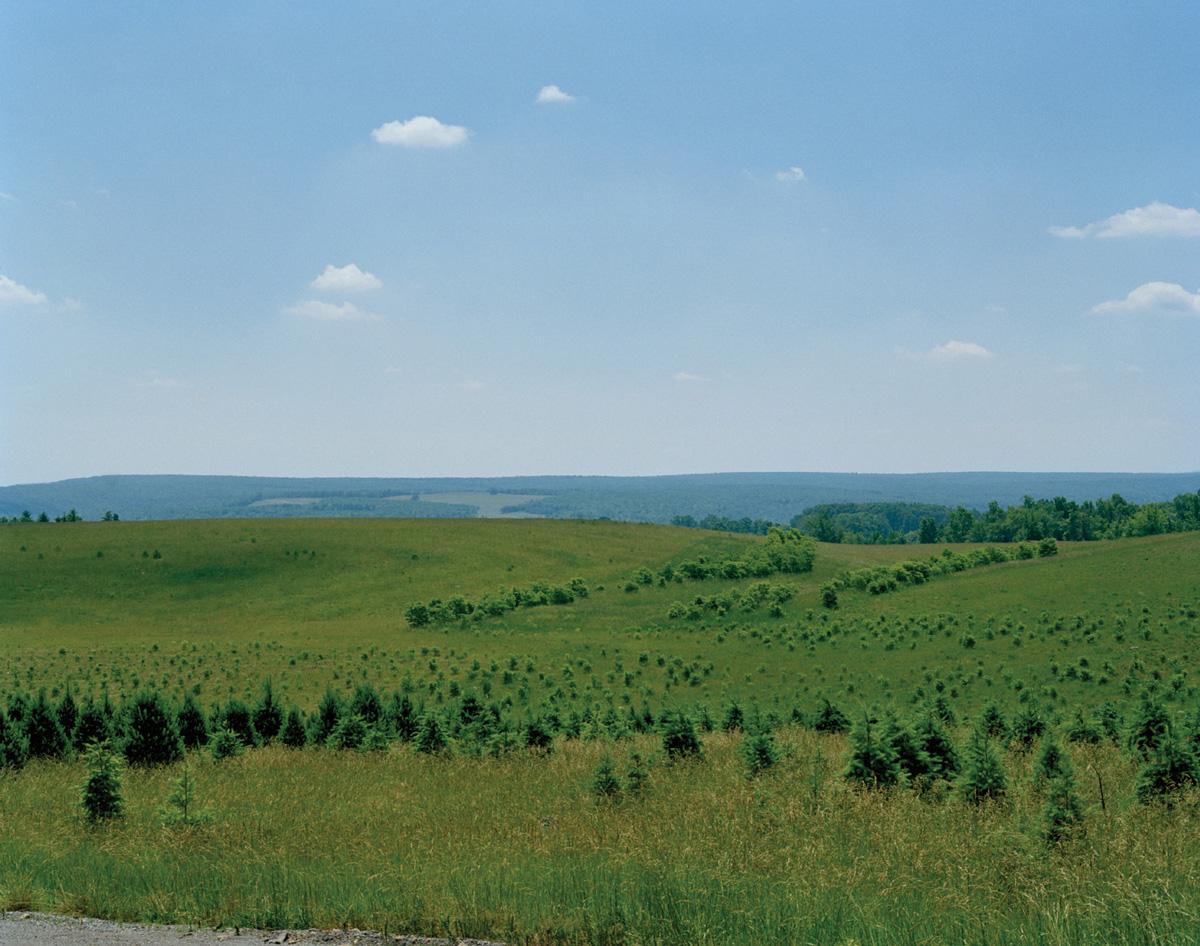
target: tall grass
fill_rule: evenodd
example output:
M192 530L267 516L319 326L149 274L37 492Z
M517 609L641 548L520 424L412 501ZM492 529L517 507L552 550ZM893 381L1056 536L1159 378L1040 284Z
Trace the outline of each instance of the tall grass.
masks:
M843 739L785 729L780 764L752 781L745 776L737 736L710 735L702 761L652 765L649 791L614 803L594 800L590 776L602 753L622 750L596 743L563 744L548 758L522 753L500 759L422 758L400 747L386 753L293 752L266 748L220 764L191 760L202 800L218 814L212 825L167 826L159 809L179 768L126 772L127 818L91 827L77 808L82 769L75 763L37 764L0 780L0 899L9 905L149 921L256 926L357 926L421 934L484 937L523 943L972 943L1190 943L1200 941L1200 875L1197 798L1190 794L1170 807L1132 804L1133 770L1122 754L1112 749L1075 750L1075 763L1089 808L1084 833L1058 849L1041 839L1040 798L1027 788L1029 756L1010 755L1007 761L1016 790L1007 805L969 806L950 794L854 790L840 778ZM1095 772L1105 778L1107 811L1100 811Z

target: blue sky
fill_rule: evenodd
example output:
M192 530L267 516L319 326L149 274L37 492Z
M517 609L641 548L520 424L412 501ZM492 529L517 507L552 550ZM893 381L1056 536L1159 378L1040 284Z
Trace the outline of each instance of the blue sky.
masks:
M8 0L0 5L0 485L109 473L367 475L647 474L741 470L859 471L1192 471L1200 469L1200 104L1200 20L1193 3L760 3L747 10L728 3L84 3Z

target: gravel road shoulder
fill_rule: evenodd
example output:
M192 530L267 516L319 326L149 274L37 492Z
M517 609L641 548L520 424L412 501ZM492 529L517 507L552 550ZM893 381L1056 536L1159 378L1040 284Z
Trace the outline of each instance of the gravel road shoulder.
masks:
M274 946L504 946L500 944L476 940L454 940L383 934L355 929L335 930L298 930L272 931L237 928L219 929L120 923L86 918L76 918L29 912L7 911L0 914L0 946L258 946L265 943Z

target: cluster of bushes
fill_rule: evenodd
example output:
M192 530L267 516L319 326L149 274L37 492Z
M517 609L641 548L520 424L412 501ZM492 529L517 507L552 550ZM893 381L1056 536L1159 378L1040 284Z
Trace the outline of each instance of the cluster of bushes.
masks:
M527 588L516 587L499 589L495 594L486 594L476 603L460 595L453 596L445 601L434 599L427 603L415 603L408 606L403 615L411 628L458 621L467 618L478 621L485 617L497 617L520 608L550 605L564 605L588 596L589 590L583 578L573 578L564 585L538 581Z
M59 523L84 521L83 517L78 514L75 508L71 508L68 512L57 516L52 520L44 510L35 518L29 510L24 510L21 515L12 517L0 516L0 523L47 523L52 522ZM119 521L119 515L111 510L104 513L101 521Z
M698 581L716 578L733 580L750 577L762 578L777 574L798 574L812 571L816 549L815 540L794 530L771 527L763 543L749 547L740 558L709 559L706 555L676 563L666 563L655 572L646 567L639 567L625 587L625 591L634 592L641 586L655 584L663 588L668 582Z
M769 601L771 616L783 616L782 604L795 596L795 590L792 586L771 584L760 580L744 590L735 588L708 597L696 596L690 603L674 602L667 613L668 619L681 619L698 620L707 612L715 612L717 616L722 616L736 609L746 612L753 612Z
M989 546L960 553L945 548L940 556L932 556L927 560L908 560L892 564L842 571L821 588L822 600L826 607L836 608L838 591L853 589L878 595L893 591L905 585L919 585L934 577L1007 561L1049 557L1058 554L1056 539L1046 537L1036 544L1024 542L1009 547Z

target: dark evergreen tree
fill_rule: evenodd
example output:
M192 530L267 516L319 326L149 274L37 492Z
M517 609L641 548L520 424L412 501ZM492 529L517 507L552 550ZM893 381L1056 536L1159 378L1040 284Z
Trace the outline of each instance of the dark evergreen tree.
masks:
M1171 740L1172 730L1170 718L1162 704L1149 693L1143 693L1141 701L1131 723L1128 738L1129 748L1147 760L1158 755Z
M542 752L547 752L552 748L553 735L540 716L534 716L529 719L525 732L524 741L526 747Z
M1068 742L1095 745L1100 743L1104 737L1104 733L1094 720L1084 718L1082 711L1077 709L1073 720L1067 727L1065 735Z
M198 749L207 743L209 736L209 730L208 721L203 710L189 691L185 696L183 703L178 712L177 723L183 743L185 748L191 750Z
M959 769L959 757L951 735L935 713L930 712L918 722L914 730L914 735L919 749L930 762L930 774L934 777L952 780L957 776Z
M982 728L976 728L966 749L966 762L958 786L964 800L972 804L979 804L985 801L1003 799L1007 792L1007 779L1002 762Z
M211 732L207 746L209 752L214 761L221 761L241 755L245 750L245 744L239 736L231 730L221 727Z
M315 745L324 745L344 714L344 704L340 695L330 686L326 690L316 712L310 719L309 742Z
M55 709L56 715L68 744L73 744L73 737L79 716L79 708L69 684L68 684L63 695Z
M407 692L403 695L394 692L389 713L391 729L402 742L410 742L416 736L419 725L419 715Z
M915 734L908 726L902 723L890 714L884 727L883 738L891 745L901 770L912 780L931 777L935 775L933 763Z
M854 726L850 736L851 750L844 776L848 780L870 787L886 787L895 785L899 778L901 769L895 751L879 730L879 725L865 713L862 721Z
M348 750L360 750L367 741L370 729L362 718L353 712L342 717L327 743L335 749Z
M88 776L82 788L81 804L88 820L93 823L119 816L123 807L123 799L121 794L120 765L116 755L107 742L94 742L85 750L85 759L88 771Z
M350 714L358 715L369 727L378 728L385 715L383 702L375 686L369 681L364 681L357 685L350 701L348 710Z
M616 774L613 762L609 755L605 754L600 760L593 773L592 790L598 801L615 800L621 795L621 784Z
M289 710L280 735L281 742L289 748L297 749L306 746L308 737L305 726L299 710L294 707Z
M1003 713L995 702L989 702L983 708L978 726L987 738L1007 739L1010 734L1010 730Z
M213 727L226 729L234 733L246 747L254 747L258 742L257 734L254 727L252 710L244 701L232 697L214 716Z
M271 680L268 676L264 682L260 698L253 710L252 717L253 729L264 743L269 743L277 737L283 724L284 716L284 709L274 694Z
M1065 773L1069 773L1073 771L1067 754L1051 736L1043 740L1041 751L1033 766L1031 786L1035 792L1044 792L1053 781Z
M724 732L741 731L744 729L744 717L742 709L737 701L733 699L727 707L723 717L721 727Z
M779 758L774 735L770 728L760 724L752 727L752 731L748 732L742 743L741 753L747 776L753 778L775 765Z
M81 752L93 743L111 741L113 736L111 714L105 708L104 704L97 703L89 696L83 701L72 737L72 742L75 749Z
M642 758L638 752L632 751L629 757L626 772L626 784L630 795L635 797L643 793L648 783L649 776L643 765Z
M417 751L426 754L437 754L447 747L447 740L436 712L430 711L421 716L419 729L414 744Z
M813 717L811 728L817 732L830 733L847 732L850 728L850 721L846 715L826 698L822 698L820 706Z
M0 769L17 769L23 766L28 758L28 749L23 730L16 724L9 721L4 712L0 710Z
M1050 844L1055 845L1064 842L1081 828L1083 820L1083 806L1075 787L1073 770L1068 757L1063 752L1051 759L1047 759L1047 749L1055 743L1048 739L1042 753L1047 765L1038 764L1040 773L1045 779L1045 800L1042 813L1044 838Z
M1046 732L1046 724L1042 717L1039 709L1035 703L1031 702L1024 705L1014 717L1011 728L1011 736L1016 748L1027 749Z
M957 717L947 698L943 695L939 694L931 705L931 713L941 722L947 726L954 727L957 723Z
M61 758L66 754L69 744L53 708L48 702L45 689L41 688L34 702L29 704L24 719L24 731L30 758Z
M673 713L665 712L663 718L662 744L669 760L700 755L701 745L690 718L681 711Z
M135 765L156 765L172 763L183 758L183 745L178 730L175 714L165 699L157 690L143 689L135 697L131 703L122 709L122 751L127 761Z
M1186 745L1179 740L1169 736L1154 750L1153 758L1140 771L1135 792L1140 802L1147 803L1161 799L1169 800L1174 793L1187 786L1195 786L1200 780L1200 767L1196 758Z

